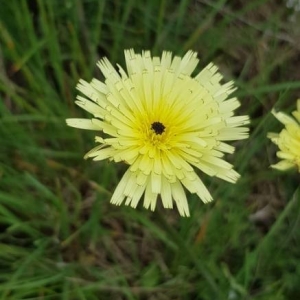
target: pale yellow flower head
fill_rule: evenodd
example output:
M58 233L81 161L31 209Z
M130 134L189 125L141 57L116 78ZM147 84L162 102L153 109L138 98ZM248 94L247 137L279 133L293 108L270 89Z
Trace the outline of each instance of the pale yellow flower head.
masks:
M105 77L105 83L94 78L90 83L80 79L77 89L85 96L78 96L76 104L95 116L91 119L67 119L67 124L74 127L99 131L96 142L100 144L85 155L97 161L106 159L125 163L129 166L111 198L111 203L118 205L124 203L135 208L142 198L144 207L153 211L159 198L165 208L173 208L174 202L182 216L189 216L189 209L184 187L191 193L196 193L203 202L210 202L212 197L197 174L196 168L210 176L215 176L233 183L239 178L239 174L234 170L232 165L223 159L225 153L233 153L235 148L226 142L248 138L248 128L242 126L249 123L249 116L234 116L234 110L241 105L235 97L227 98L234 91L233 82L220 84L222 77L216 66L211 63L194 77L190 76L198 64L197 54L189 50L182 58L177 56L173 57L171 52L163 52L162 57L151 57L150 51L144 51L140 55L131 50L125 50L127 72L119 66L117 72L106 57L99 61L98 66Z
M274 144L278 145L279 150L277 153L277 157L281 159L277 164L271 165L271 167L281 170L285 170L289 169L293 167L297 167L300 173L300 98L297 102L297 110L291 113L294 117L294 118L287 115L285 113L272 111L272 114L286 127L279 133L269 133L268 136Z

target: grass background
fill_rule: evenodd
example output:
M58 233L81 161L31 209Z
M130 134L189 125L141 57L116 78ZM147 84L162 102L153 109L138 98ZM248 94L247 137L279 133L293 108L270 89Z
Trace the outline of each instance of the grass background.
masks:
M300 14L295 10L296 2L257 0L250 1L234 0L230 1L188 0L169 1L107 0L31 0L1 1L0 18L0 294L0 299L152 299L196 299L200 300L223 299L251 299L269 300L300 299L300 203L299 176L296 171L281 173L270 169L269 165L276 162L276 147L265 137L268 131L279 131L282 127L269 112L273 107L288 112L295 109L296 100L300 95ZM95 76L102 78L96 67L97 60L105 55L114 63L124 64L123 52L125 48L149 49L159 56L162 50L170 50L181 56L188 48L197 51L201 59L198 70L211 61L217 64L227 80L234 79L239 88L237 92L242 105L238 113L251 115L251 135L248 140L237 143L237 152L229 157L243 177L234 185L212 178L203 178L216 201L205 206L197 197L190 196L191 218L180 218L176 210L166 211L158 207L153 214L141 206L136 210L124 206L116 207L109 204L110 197L124 170L124 165L105 162L97 163L82 160L83 155L94 146L93 133L66 127L65 118L88 116L74 105L76 83L81 77L89 81Z

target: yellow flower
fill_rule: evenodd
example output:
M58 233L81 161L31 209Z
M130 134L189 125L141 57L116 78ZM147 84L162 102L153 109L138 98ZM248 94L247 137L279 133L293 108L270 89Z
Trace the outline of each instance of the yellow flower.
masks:
M270 166L280 170L286 170L293 167L297 166L300 173L300 98L297 102L297 110L291 113L295 118L295 119L281 112L276 113L273 109L272 114L286 127L279 133L268 133L268 137L278 146L280 151L277 152L277 158L283 159L276 164Z
M173 208L173 200L182 216L189 216L189 209L184 187L190 192L198 195L204 203L211 201L212 197L194 170L198 169L211 176L215 176L233 183L240 177L231 164L223 160L224 153L234 153L234 147L227 144L227 141L244 139L248 137L248 128L242 126L250 122L248 116L234 116L233 112L240 104L236 98L226 99L234 90L232 81L221 85L222 76L218 72L217 67L211 63L194 77L190 77L198 63L197 54L190 50L181 58L177 56L172 58L172 52L163 52L162 57L151 57L150 51L144 51L140 55L131 50L125 50L127 73L119 66L119 73L105 57L97 63L105 78L105 83L94 78L90 83L80 79L77 89L86 97L78 96L76 104L95 116L91 119L67 119L67 124L74 127L99 131L105 133L95 138L99 145L87 153L85 157L93 157L95 161L107 159L117 162L125 162L129 166L111 198L111 203L118 205L124 203L135 208L144 193L144 207L154 211L159 194L164 208Z

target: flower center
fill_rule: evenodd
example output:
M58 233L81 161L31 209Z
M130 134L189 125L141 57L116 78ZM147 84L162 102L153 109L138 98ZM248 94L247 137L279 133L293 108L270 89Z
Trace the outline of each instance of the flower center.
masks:
M154 122L151 124L151 128L155 133L156 135L160 135L164 132L166 127L160 122Z

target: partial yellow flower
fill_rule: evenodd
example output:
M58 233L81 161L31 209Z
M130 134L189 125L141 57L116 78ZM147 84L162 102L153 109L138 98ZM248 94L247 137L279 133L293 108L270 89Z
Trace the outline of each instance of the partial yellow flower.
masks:
M268 133L268 137L271 141L277 145L280 151L277 152L277 157L281 159L277 164L271 165L271 167L281 170L285 170L289 169L293 167L297 167L300 173L300 98L297 102L297 110L291 113L295 118L295 119L281 112L276 112L272 109L272 114L286 127L279 133Z
M106 58L100 59L98 66L105 77L105 83L94 78L90 83L80 79L77 89L86 97L78 96L76 104L95 116L91 119L66 119L69 126L103 132L101 136L95 136L99 145L86 154L85 158L92 157L95 161L107 159L128 164L128 168L112 196L111 203L118 205L124 203L135 208L144 194L143 203L145 208L154 210L159 194L164 208L173 208L174 201L181 216L189 216L189 209L184 187L190 192L197 194L203 202L210 202L212 197L194 170L198 169L210 176L215 176L233 183L239 178L239 174L234 170L232 165L223 159L224 153L234 153L234 147L227 144L227 141L244 139L248 137L248 128L242 126L249 123L249 116L234 116L234 110L241 105L235 97L226 99L235 89L232 82L220 84L222 77L214 64L210 64L194 77L190 77L198 63L197 54L190 50L181 58L177 56L173 57L171 52L163 52L162 57L151 57L150 51L144 51L140 55L131 50L125 50L127 73L118 65L118 73Z

